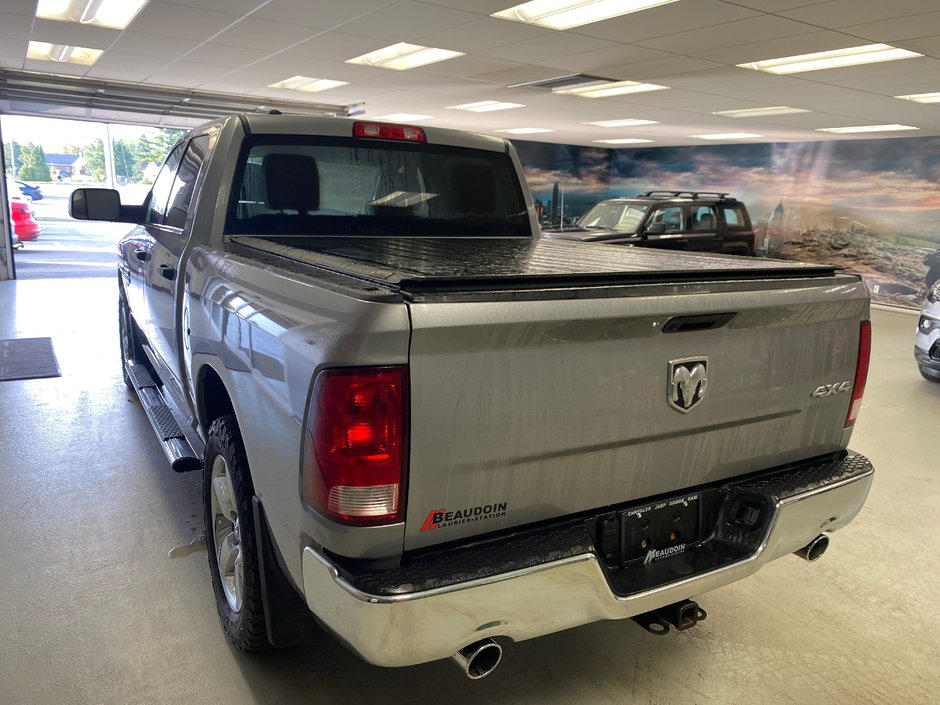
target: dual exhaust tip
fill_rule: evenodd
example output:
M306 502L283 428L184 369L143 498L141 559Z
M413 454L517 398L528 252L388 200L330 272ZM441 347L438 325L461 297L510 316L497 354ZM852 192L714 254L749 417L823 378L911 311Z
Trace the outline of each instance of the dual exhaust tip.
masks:
M457 652L452 658L457 665L467 677L473 680L481 679L491 674L500 663L502 656L502 647L492 639L487 638L471 644Z

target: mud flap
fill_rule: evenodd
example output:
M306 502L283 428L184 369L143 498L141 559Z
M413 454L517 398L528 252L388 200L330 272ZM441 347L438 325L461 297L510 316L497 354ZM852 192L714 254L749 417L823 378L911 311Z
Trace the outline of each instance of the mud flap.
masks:
M268 640L274 647L288 647L305 643L316 627L306 604L286 576L282 558L271 540L269 527L260 498L255 495L252 500L264 610Z

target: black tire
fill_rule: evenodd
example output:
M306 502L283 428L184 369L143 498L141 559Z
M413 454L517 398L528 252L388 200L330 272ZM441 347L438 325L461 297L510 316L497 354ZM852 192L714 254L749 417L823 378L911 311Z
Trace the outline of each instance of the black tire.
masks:
M923 366L919 366L919 370L922 377L926 380L935 383L940 383L940 374L936 375L930 372L928 372L928 368Z
M203 502L209 569L221 624L230 641L242 651L258 651L270 648L265 619L252 502L254 492L242 438L234 414L217 418L209 428L203 474ZM232 577L224 577L220 565L220 556L225 556L227 566L231 562L232 548L237 549ZM230 490L234 497L224 497ZM223 475L227 477L228 485L224 483ZM222 485L213 484L218 480Z

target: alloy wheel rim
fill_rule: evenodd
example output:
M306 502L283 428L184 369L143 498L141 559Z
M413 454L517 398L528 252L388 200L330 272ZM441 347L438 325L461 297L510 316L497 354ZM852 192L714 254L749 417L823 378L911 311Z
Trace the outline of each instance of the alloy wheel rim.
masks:
M220 454L214 458L210 476L210 496L212 518L213 546L215 553L217 570L225 596L230 608L235 612L240 612L242 604L244 591L244 571L241 548L241 531L236 499L227 463Z

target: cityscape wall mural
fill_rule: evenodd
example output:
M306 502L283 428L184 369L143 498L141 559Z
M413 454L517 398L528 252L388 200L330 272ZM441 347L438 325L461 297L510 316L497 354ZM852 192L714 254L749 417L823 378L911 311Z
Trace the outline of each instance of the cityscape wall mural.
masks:
M746 204L753 220L757 250L765 256L838 265L863 276L875 301L919 308L930 280L940 276L940 138L916 138L675 147L611 150L530 142L515 142L535 199L543 210L543 221L573 220L595 201L612 196L628 196L651 190L690 190L727 192Z

